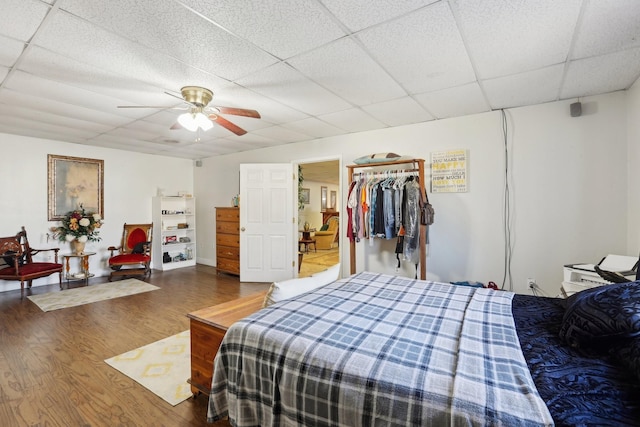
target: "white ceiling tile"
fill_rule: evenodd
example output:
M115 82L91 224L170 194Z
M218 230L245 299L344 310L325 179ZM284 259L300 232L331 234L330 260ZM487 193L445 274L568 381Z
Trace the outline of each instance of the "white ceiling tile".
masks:
M45 124L66 127L70 129L76 129L92 133L99 133L107 131L110 127L91 121L81 120L68 114L65 110L61 111L58 114L40 111L36 116L30 108L24 108L8 104L0 104L0 114L27 121L33 121L36 125Z
M37 114L31 114L34 116L41 113L62 114L82 121L93 122L107 126L119 126L128 123L131 119L124 117L67 103L60 102L52 99L38 97L38 91L33 91L34 95L17 86L15 90L8 88L0 92L0 102L10 105L22 108L29 109Z
M457 86L475 81L475 76L457 27L447 3L443 2L423 8L415 13L364 31L358 35L370 53L380 61L397 81L411 94L419 93Z
M273 126L257 130L252 133L257 135L264 136L277 140L287 142L299 142L310 139L309 135L304 134L281 126Z
M2 0L2 13L0 13L0 34L22 41L26 41L31 38L46 15L50 7L37 0Z
M438 0L404 0L400 1L396 0L322 0L326 7L342 22L353 31L358 31L365 28L403 15L437 1Z
M344 130L338 128L314 117L310 117L305 119L292 122L283 125L283 126L301 133L309 135L317 138L334 136L344 133Z
M563 69L563 65L557 65L542 69L505 77L487 80L483 82L483 86L492 109L506 108L543 103L557 100Z
M218 94L214 94L214 99L211 104L222 106L253 109L258 111L261 116L260 121L275 124L279 124L302 119L308 117L308 115L267 97L264 96L239 85L234 84L225 88L224 92Z
M585 2L585 11L571 57L572 59L589 57L631 48L640 47L640 3L636 0L600 0L596 1Z
M182 2L236 35L251 42L281 59L285 59L302 52L307 51L346 35L340 27L324 10L316 1L309 1L271 0L267 1L243 0L225 0L212 2L208 0L182 0Z
M343 110L349 108L350 104L307 78L286 64L279 63L250 76L240 79L237 83L246 87L251 87L256 92L311 115L316 115Z
M111 0L107 2L100 0L67 0L64 6L65 10L88 21L97 26L154 49L180 61L231 80L274 63L276 59L251 44L232 35L190 10L171 0Z
M308 53L291 59L288 63L305 75L321 85L351 102L358 105L364 105L400 97L406 95L405 91L393 80L389 74L385 71L350 38L344 38ZM351 77L358 76L357 80Z
M1 82L5 79L9 72L9 68L2 66L0 66L0 82ZM1 92L0 94L1 96Z
M23 42L8 38L0 35L0 66L4 66L9 67L13 66L25 47L25 45Z
M353 107L352 109L324 115L320 116L319 119L327 122L339 128L344 129L348 132L357 132L383 128L386 127L383 123L375 119L361 110Z
M201 81L211 81L217 78L200 70L171 58L161 53L114 35L75 17L60 12L42 31L41 35L38 39L38 45L69 58L119 75L144 81L150 86L154 86L162 88L178 88L187 85L201 85Z
M596 57L573 61L569 65L565 79L565 84L561 93L561 98L565 99L610 92L630 88L640 75L640 48L629 50Z
M566 60L579 13L582 0L537 0L533 1L517 0L489 0L485 1L469 0L451 0L451 5L460 25L460 29L473 61L477 68L478 78L482 79L491 78L533 70L560 63Z
M363 110L387 125L392 126L398 126L427 121L432 120L433 116L426 111L423 107L410 97L403 97L396 99L378 103L361 107Z
M129 110L116 108L119 101L108 96L90 92L77 88L73 88L61 83L43 79L21 72L15 72L5 86L10 89L18 92L27 94L37 98L50 101L55 108L65 109L70 107L81 119L98 121L105 117L109 120L118 120L108 116L125 116L129 113L134 114ZM14 95L13 99L20 104L34 101L28 97L23 100Z
M438 118L445 118L468 115L483 112L490 111L490 107L487 103L479 86L476 82L459 87L446 89L439 91L416 95L415 98L429 111Z
M114 73L103 68L85 64L48 50L33 45L28 54L24 56L19 69L35 76L46 76L47 80L52 80L72 86L118 99L120 104L132 105L175 106L180 104L179 100L163 92L170 91L180 96L180 87L174 86L165 88L149 85L145 81L134 79L129 76ZM217 90L230 84L221 79L213 77L206 83L211 84L210 88Z
M32 117L24 117L24 114L2 105L0 108L2 112L0 115L0 123L7 126L24 127L34 131L46 132L50 133L50 135L68 135L71 142L83 141L96 135L98 133L92 130L66 126L45 120L37 120Z

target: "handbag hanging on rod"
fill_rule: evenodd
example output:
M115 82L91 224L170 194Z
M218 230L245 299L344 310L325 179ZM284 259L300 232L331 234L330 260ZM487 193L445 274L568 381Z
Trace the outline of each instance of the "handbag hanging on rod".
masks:
M423 193L421 190L420 209L420 224L429 226L429 225L433 224L434 220L435 212L433 207L429 202L427 193L425 188Z

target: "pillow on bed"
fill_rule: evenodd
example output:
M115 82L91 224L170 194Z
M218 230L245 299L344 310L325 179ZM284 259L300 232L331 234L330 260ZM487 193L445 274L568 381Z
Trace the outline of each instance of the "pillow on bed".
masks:
M337 280L339 275L340 267L340 263L326 270L315 274L310 277L292 279L280 282L273 282L264 300L263 307L266 307L279 301L289 299L301 294L308 292Z
M598 345L611 344L620 339L640 336L640 282L631 282L618 284L607 285L581 291L569 297L559 333L560 337L573 347L585 346L591 344Z

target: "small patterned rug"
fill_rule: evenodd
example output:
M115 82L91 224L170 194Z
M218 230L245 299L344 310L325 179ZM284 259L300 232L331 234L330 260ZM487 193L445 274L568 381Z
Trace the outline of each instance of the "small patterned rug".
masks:
M174 406L192 396L191 388L187 381L190 376L190 331L188 330L139 348L105 360L106 363L129 377Z
M58 291L50 292L45 294L28 296L28 298L37 305L41 310L46 312L101 301L156 290L160 288L136 279L126 279L124 280Z

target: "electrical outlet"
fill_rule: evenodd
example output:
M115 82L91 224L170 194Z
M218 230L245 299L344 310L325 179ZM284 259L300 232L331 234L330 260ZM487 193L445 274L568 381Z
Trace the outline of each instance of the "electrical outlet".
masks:
M527 286L532 289L533 289L538 286L534 279L530 278L528 278L527 281Z

